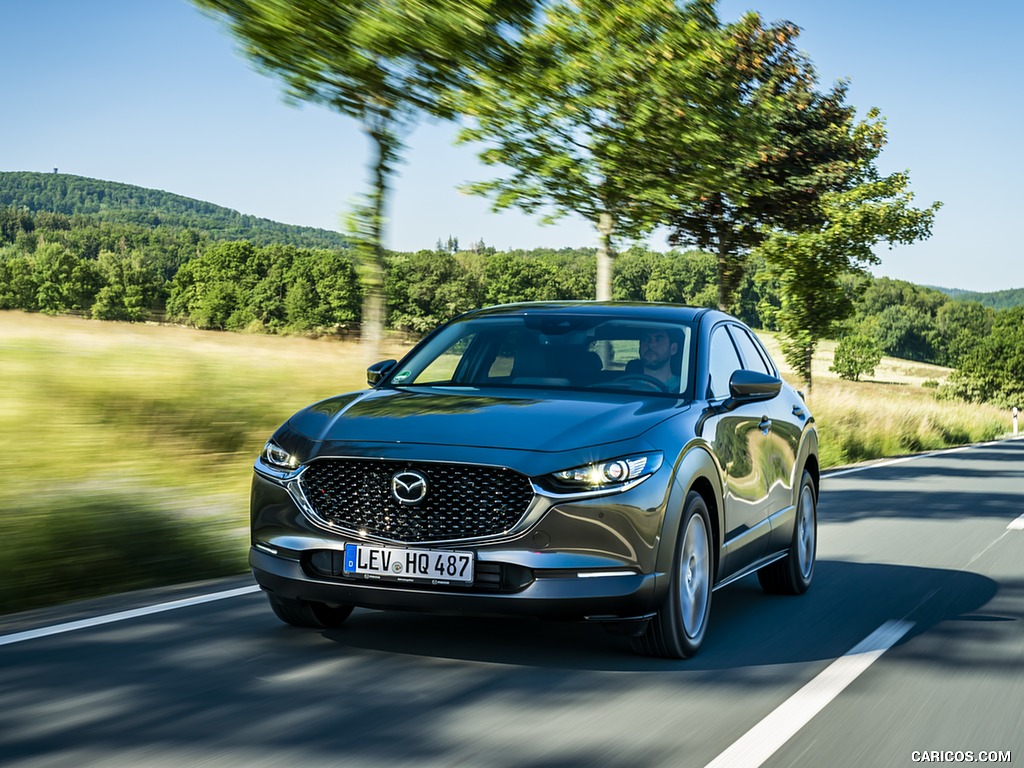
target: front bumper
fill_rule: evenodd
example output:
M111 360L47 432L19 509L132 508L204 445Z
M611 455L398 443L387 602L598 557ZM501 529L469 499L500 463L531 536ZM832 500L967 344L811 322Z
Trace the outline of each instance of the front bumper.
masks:
M552 495L538 491L520 523L503 534L471 540L424 542L383 541L363 532L332 527L312 514L294 476L271 477L258 466L252 484L250 566L262 588L283 598L379 609L391 609L461 615L524 616L563 620L622 621L649 617L660 606L669 581L659 560L668 505L672 473L668 465L643 482L622 491L583 498ZM335 560L348 543L367 543L393 547L472 550L476 559L476 580L470 586L399 582L346 576ZM493 466L505 465L498 457L487 457Z
M615 621L649 618L658 604L657 596L658 574L629 574L613 571L601 576L600 571L531 570L528 582L516 591L484 592L466 588L443 591L428 587L322 576L310 572L301 557L276 555L254 547L250 551L249 562L256 580L263 589L285 598L380 609L404 610L453 615L500 616L529 616L546 619L564 620Z

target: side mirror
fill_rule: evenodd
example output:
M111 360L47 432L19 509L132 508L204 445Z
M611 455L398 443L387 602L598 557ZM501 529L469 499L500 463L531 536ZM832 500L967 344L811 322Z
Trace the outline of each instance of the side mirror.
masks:
M367 368L367 384L372 387L376 387L397 365L397 360L390 359L375 363Z
M777 396L781 392L782 380L760 372L746 370L736 370L730 378L730 398L723 403L723 409L730 410L744 404L769 400Z

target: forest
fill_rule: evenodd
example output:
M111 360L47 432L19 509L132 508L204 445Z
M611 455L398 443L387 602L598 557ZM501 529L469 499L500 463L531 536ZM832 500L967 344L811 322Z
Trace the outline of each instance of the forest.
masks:
M240 213L228 208L158 190L67 174L0 171L0 207L26 208L31 211L61 214L67 217L84 216L93 221L153 228L191 229L205 233L211 240L232 240L245 239L257 244L286 243L309 248L345 248L348 244L344 236L329 230L288 225Z
M57 314L72 312L99 319L129 321L161 320L205 329L274 333L349 333L358 330L363 297L357 260L341 235L324 231L323 243L334 237L335 247L310 247L307 229L268 221L256 238L226 235L238 214L210 204L121 184L56 175L0 173L0 195L9 202L0 208L0 308ZM928 287L854 271L842 277L843 292L855 311L839 329L835 366L839 375L853 379L870 372L883 354L958 368L945 391L953 396L1007 403L1018 397L1015 375L1024 308L996 310L978 300L967 301ZM587 248L497 251L480 241L465 249L450 235L428 250L385 253L384 289L387 327L419 335L461 312L480 306L528 300L593 299L596 288L596 250ZM668 302L714 307L719 297L715 255L696 249L659 252L635 246L615 256L612 278L612 299ZM735 291L731 311L754 328L775 331L781 301L777 278L763 262L752 256ZM139 217L141 200L151 207L149 223ZM990 369L1009 366L1003 374Z

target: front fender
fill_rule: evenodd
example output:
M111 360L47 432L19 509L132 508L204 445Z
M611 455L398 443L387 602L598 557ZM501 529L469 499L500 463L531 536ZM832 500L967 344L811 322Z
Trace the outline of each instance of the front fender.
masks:
M801 438L794 467L794 475L792 479L793 499L792 501L794 508L798 502L802 473L806 469L811 473L815 486L816 493L820 491L820 470L818 462L818 434L812 417L805 426Z
M703 441L694 441L686 446L677 464L666 510L657 560L657 571L666 588L673 564L686 498L691 490L696 490L704 497L711 519L716 580L721 564L722 532L725 528L723 501L722 476L717 463Z

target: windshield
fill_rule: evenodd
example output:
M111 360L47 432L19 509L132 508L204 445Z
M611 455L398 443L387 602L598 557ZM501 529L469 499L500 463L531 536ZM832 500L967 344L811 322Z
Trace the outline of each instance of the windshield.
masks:
M474 388L517 387L572 390L589 389L625 391L647 394L687 395L691 365L691 328L685 325L629 319L533 314L524 316L468 318L445 327L406 358L387 383L393 386L419 386Z

